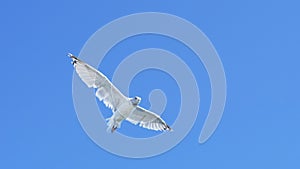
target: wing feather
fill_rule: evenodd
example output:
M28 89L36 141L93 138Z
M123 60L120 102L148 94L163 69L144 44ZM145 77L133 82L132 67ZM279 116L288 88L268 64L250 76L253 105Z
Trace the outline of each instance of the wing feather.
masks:
M103 101L105 105L114 111L125 101L127 101L127 97L124 96L109 80L106 76L96 69L74 56L70 54L68 55L72 58L74 67L77 73L83 82L90 88L97 88L96 95L100 101Z
M139 106L137 106L137 107L129 116L126 120L136 125L139 124L139 126L149 129L158 131L167 130L172 130L161 117L154 113Z

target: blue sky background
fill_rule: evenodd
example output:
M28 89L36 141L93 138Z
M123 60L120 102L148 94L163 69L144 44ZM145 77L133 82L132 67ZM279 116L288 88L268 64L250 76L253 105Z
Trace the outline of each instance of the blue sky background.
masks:
M135 167L150 168L181 168L185 167L214 168L254 168L258 169L273 168L299 168L300 146L300 106L299 47L300 43L299 2L290 0L284 1L239 1L235 0L219 1L185 1L131 0L102 2L96 1L30 1L0 1L0 26L1 59L0 74L1 78L0 99L1 108L0 125L0 168L43 168L47 169L74 168L115 168L120 167L131 168ZM187 137L175 148L159 156L145 159L130 159L117 156L104 151L91 141L82 129L77 119L72 100L72 79L73 69L65 53L71 52L78 54L85 42L97 29L116 18L133 13L150 11L169 13L187 19L201 29L209 38L216 48L223 63L227 79L228 90L227 101L222 121L213 136L203 145L198 144L198 137L209 106L210 92L208 78L204 69L197 76L197 81L201 83L199 87L201 91L201 103L200 114L195 125ZM136 50L149 47L157 47L169 50L181 56L191 67L202 66L201 62L189 57L189 51L177 43L162 37L136 37L116 46L108 55L101 70L110 78L114 69L113 64L117 65L121 58ZM138 86L144 78L160 74L167 81L160 88L176 89L173 80L160 72L149 71L138 76L132 84ZM147 97L147 92L136 88L133 94L140 91L143 98ZM142 105L148 107L147 99L144 99ZM167 110L172 112L172 105L168 105ZM152 82L155 87L160 84Z

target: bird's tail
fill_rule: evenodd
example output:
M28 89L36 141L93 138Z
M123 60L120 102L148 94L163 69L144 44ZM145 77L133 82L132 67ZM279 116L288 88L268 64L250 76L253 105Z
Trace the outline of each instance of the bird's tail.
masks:
M120 127L120 123L114 120L113 116L111 117L106 119L107 123L108 128L107 126L107 132L109 132L113 133L116 129Z

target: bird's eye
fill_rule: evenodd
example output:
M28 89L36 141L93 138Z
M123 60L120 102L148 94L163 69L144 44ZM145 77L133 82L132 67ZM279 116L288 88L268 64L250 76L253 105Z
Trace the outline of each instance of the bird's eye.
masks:
M137 97L133 98L136 100L137 100Z

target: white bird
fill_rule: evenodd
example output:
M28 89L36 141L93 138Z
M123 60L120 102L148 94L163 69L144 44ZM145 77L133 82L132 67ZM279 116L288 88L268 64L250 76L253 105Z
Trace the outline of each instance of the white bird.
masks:
M72 63L77 73L83 82L90 88L97 88L96 97L112 110L113 114L108 120L107 124L108 126L107 130L113 132L118 128L120 128L122 121L126 120L136 125L139 124L139 126L149 129L159 131L167 130L172 132L172 130L160 116L154 113L139 106L141 98L136 96L133 98L129 98L123 95L109 80L106 76L96 69L69 53L68 56L72 59Z

